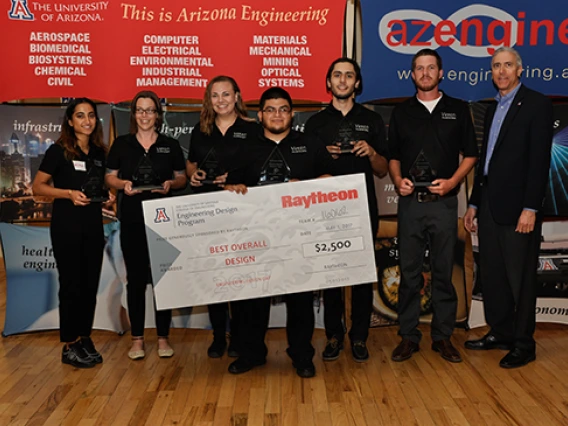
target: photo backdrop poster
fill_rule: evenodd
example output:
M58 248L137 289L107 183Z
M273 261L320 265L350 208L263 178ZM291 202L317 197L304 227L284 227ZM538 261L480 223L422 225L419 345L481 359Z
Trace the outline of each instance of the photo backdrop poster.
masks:
M491 56L495 48L502 46L514 47L522 55L524 70L521 78L529 87L549 95L568 95L568 58L565 53L568 43L568 2L553 0L492 0L490 4L473 3L467 0L434 0L426 3L418 0L401 0L397 2L361 0L363 35L362 70L364 75L372 75L373 79L366 80L362 101L410 96L414 91L411 75L411 59L414 54L424 48L435 49L443 59L444 78L440 87L450 95L467 100L477 100L493 97L496 91L491 81Z
M51 215L51 202L37 202L32 198L31 184L47 150L59 137L66 107L40 107L0 105L0 221L4 222L48 219ZM105 141L108 141L110 117L110 106L105 104L96 106L102 123Z
M294 99L315 100L327 99L325 85L321 78L330 62L341 55L345 0L293 0L286 2L251 0L243 3L226 0L171 0L167 2L144 0L81 2L74 0L5 1L0 23L3 33L10 34L11 43L0 45L0 55L9 66L4 67L4 77L0 82L0 101L24 98L87 96L109 102L118 102L130 99L140 90L154 90L161 97L200 99L209 79L220 74L231 75L238 81L245 99L257 99L266 88L276 86L287 88Z

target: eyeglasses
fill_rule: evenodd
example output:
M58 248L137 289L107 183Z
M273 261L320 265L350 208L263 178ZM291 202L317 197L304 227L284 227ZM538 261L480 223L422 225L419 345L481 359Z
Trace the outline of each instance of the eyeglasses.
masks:
M291 112L291 108L288 106L282 106L277 109L273 107L268 107L262 110L263 113L270 114L276 114L277 112L283 115L287 115Z
M148 115L152 115L156 113L157 111L154 109L148 109L136 108L135 113L138 115L144 115L144 114Z

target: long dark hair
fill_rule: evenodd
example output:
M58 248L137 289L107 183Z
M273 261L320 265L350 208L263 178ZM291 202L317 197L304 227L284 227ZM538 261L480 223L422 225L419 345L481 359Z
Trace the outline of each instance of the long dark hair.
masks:
M157 116L155 123L155 131L160 132L162 126L163 120L163 109L158 96L155 92L151 91L141 91L136 94L131 103L130 112L130 130L129 130L131 134L136 134L138 130L138 126L136 120L136 106L138 99L143 98L148 98L152 100L156 108Z
M231 84L237 98L236 100L235 109L238 117L243 118L247 117L247 113L241 94L239 86L233 78L228 76L221 75L213 78L208 84L205 91L203 101L203 106L200 115L200 130L207 135L211 135L216 115L211 100L211 92L213 84L220 82L227 82Z
M96 120L95 128L89 137L89 143L102 149L106 154L107 150L107 147L104 143L102 125L98 113L96 105L93 101L87 98L74 98L68 105L66 109L62 125L61 135L55 143L58 144L63 148L65 159L70 160L75 159L80 157L79 147L77 145L77 138L74 129L68 122L73 120L73 115L77 106L81 104L88 104L92 107L95 114Z

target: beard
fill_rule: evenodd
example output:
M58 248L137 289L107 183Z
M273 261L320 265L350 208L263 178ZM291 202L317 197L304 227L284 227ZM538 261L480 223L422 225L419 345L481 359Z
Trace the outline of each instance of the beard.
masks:
M438 86L440 80L436 78L432 78L427 82L425 82L421 80L415 82L417 88L421 90L422 91L426 92L430 91L434 89Z
M350 99L353 95L355 91L355 88L351 88L353 89L348 92L342 93L337 93L337 91L336 90L332 88L331 90L332 94L336 99L343 100Z
M271 125L267 123L262 123L264 128L273 134L281 134L285 132L290 129L290 126L286 126L285 124L281 124L283 125L277 127Z

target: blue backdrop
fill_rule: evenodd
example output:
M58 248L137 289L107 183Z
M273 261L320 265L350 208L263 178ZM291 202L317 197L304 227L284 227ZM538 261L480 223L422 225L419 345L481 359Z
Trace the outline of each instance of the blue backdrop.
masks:
M461 0L434 0L427 2L412 0L401 0L397 2L382 0L361 0L363 33L362 69L364 78L364 90L360 101L410 96L414 93L410 70L412 55L423 48L436 49L443 59L444 77L440 87L452 96L468 100L476 100L494 97L496 90L491 82L490 62L492 49L505 45L516 48L522 56L524 71L521 79L526 85L547 95L568 95L568 2L556 0L491 0L490 5Z

